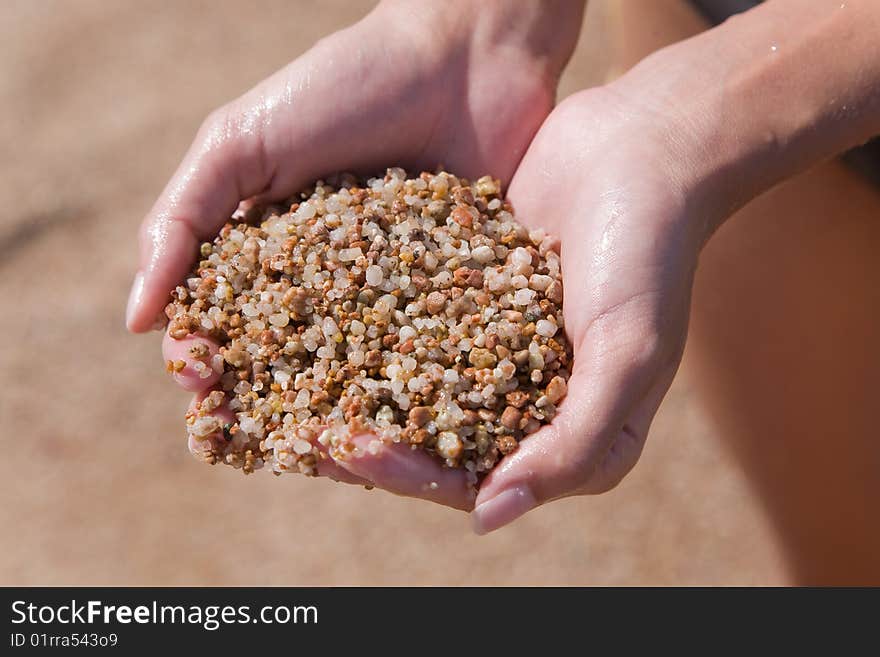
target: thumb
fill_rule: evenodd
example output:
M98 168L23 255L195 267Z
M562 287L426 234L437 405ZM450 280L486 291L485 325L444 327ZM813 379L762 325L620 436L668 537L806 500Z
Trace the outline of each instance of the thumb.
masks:
M259 131L242 129L242 116L233 104L214 112L205 120L194 142L172 178L142 223L140 233L140 263L130 295L126 315L127 328L135 333L149 330L167 300L169 292L184 276L192 264L199 241L215 234L220 225L228 219L241 199L248 198L264 189L272 176L272 165L264 158Z
M140 234L140 264L129 299L125 323L132 332L148 331L167 300L169 292L190 269L200 240L213 238L241 201L257 196L262 200L281 200L317 177L341 170L372 170L379 164L402 161L407 145L423 136L400 128L405 118L406 95L412 85L389 91L375 77L375 65L368 53L343 69L333 65L348 42L366 49L370 34L355 26L326 40L234 102L213 112L203 123L189 151L142 224Z
M568 394L561 404L557 415L551 423L523 440L516 451L507 457L487 477L481 485L473 515L474 530L478 535L494 531L544 503L574 494L597 494L612 489L631 470L640 456L653 417L671 382L676 367L670 367L662 349L647 346L631 354L624 363L611 371L597 359L576 368L568 383Z

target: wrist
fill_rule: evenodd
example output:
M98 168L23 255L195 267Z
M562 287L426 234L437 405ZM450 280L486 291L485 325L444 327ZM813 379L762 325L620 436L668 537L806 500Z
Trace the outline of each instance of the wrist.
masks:
M705 241L730 214L786 175L781 165L799 121L792 118L796 111L769 115L762 114L756 106L754 91L744 84L736 64L723 61L723 55L704 67L699 60L706 57L709 45L715 53L724 49L698 38L656 52L609 86L612 91L625 99L642 130L647 132L655 147L665 151L668 168L666 175L687 201L690 209L684 215L688 221L700 222L698 229Z
M607 85L608 90L628 109L629 130L638 132L650 151L662 154L663 176L669 189L677 192L682 204L681 219L695 225L689 226L698 242L705 242L727 217L756 195L762 176L755 168L774 160L778 141L766 138L773 133L763 131L756 122L743 127L732 120L732 114L741 112L725 102L726 93L718 82L705 78L692 57L697 48L685 43L659 51L644 60L623 76Z
M880 48L872 37L880 23L880 7L872 3L844 3L819 1L807 4L779 0L766 4L720 26L655 53L611 85L635 105L667 136L676 176L709 216L708 234L740 206L782 180L871 137L880 131Z
M554 86L576 45L587 0L450 0L443 2L428 0L382 0L369 17L384 25L391 25L397 33L409 35L420 50L429 49L436 54L438 63L447 64L458 56L471 60L489 58L506 61L509 67L518 66L552 81Z

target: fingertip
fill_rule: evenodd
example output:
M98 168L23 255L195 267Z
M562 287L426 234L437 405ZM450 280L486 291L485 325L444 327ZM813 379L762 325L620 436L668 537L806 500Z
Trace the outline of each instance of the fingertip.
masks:
M589 371L581 369L574 372L568 383L569 394L563 401L551 423L521 440L516 450L505 457L486 477L481 484L476 500L475 529L483 533L504 526L534 507L559 498L574 494L595 477L616 436L619 419L623 417L627 407L623 405L617 408L607 403L598 409Z
M162 348L163 357L176 383L186 390L197 393L208 390L218 382L223 372L222 364L218 368L214 358L219 352L219 347L217 343L209 338L191 334L181 339L175 339L166 331L163 337Z
M478 503L471 514L473 531L478 535L484 535L509 524L537 506L538 502L530 487L524 483L520 483L505 489L491 497Z
M153 220L143 234L145 234L141 269L136 274L129 297L126 312L126 325L129 331L136 333L146 332L154 328L156 318L168 302L172 291L183 280L193 263L197 252L198 240L184 223L166 218Z
M481 482L476 501L477 508L511 488L520 485L528 486L533 496L540 491L539 482L551 474L556 463L554 452L558 447L555 437L557 433L550 425L543 427L535 433L521 440L516 450L502 459L486 476Z
M125 320L127 329L133 333L137 333L144 332L145 328L142 327L139 310L143 296L144 282L144 275L142 271L138 270L134 277L127 301Z
M474 506L475 493L468 483L465 471L446 467L432 456L405 443L388 443L371 434L361 434L350 439L356 448L353 454L335 460L342 468L355 475L372 482L378 487L399 495L424 499L469 512Z
M369 486L373 486L372 482L349 471L342 467L330 457L326 456L325 458L320 458L317 463L316 469L319 476L330 478L335 481L354 485Z
M201 439L197 438L191 434L188 437L188 449L193 455L197 455L207 452L213 451L223 438L223 431L218 431ZM228 400L224 399L220 406L216 407L207 414L218 419L222 426L230 424L236 420L235 415L229 408L227 404ZM196 393L193 397L189 405L189 411L192 413L198 411L201 403L209 394L212 391L207 389Z
M222 404L210 412L210 415L217 417L224 423L230 423L236 420L235 414L229 408L227 403L228 397ZM190 404L190 410L196 410L198 406L213 390L207 389L195 393Z
M318 476L326 477L335 481L354 485L369 486L373 486L372 482L354 474L342 467L330 456L328 447L316 439L313 443L318 452L318 460L316 466Z

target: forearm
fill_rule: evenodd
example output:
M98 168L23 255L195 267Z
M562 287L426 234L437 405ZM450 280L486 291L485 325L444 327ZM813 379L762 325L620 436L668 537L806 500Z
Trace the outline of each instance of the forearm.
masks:
M880 133L880 3L870 0L774 0L698 36L656 53L614 84L620 92L633 97L649 97L647 111L672 119L663 121L675 150L677 174L687 187L701 191L719 208L707 227L710 232L737 207L773 185L822 160Z

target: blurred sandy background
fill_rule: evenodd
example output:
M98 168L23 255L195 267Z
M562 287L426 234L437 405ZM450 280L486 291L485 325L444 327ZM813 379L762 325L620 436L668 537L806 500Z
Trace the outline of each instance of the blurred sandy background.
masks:
M274 0L213 2L74 0L4 0L0 9L0 191L5 199L0 217L0 292L7 306L0 345L0 425L6 464L0 486L0 584L232 585L439 584L772 584L786 581L767 524L741 474L692 400L684 368L661 410L641 462L620 487L603 497L557 502L486 538L472 536L465 515L379 492L298 477L244 476L230 469L204 466L188 455L181 423L188 396L168 382L159 353L159 334L134 337L123 332L124 304L135 262L137 225L179 160L204 115L305 50L321 36L365 14L372 2ZM563 81L563 94L598 81L615 48L615 32L607 28L614 1L592 0L578 51Z

